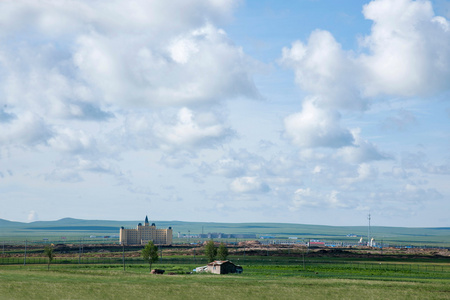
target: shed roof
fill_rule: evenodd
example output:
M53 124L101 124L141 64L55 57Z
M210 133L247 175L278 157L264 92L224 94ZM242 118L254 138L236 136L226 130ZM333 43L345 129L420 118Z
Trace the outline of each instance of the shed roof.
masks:
M227 263L229 263L234 264L228 260L224 260L226 261L214 261L207 264L213 266L221 265Z

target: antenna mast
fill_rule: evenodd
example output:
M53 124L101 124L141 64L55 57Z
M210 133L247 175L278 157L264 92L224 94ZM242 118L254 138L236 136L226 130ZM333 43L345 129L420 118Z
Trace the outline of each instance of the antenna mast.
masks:
M371 216L369 212L368 217L368 246L371 246L370 239L370 226Z

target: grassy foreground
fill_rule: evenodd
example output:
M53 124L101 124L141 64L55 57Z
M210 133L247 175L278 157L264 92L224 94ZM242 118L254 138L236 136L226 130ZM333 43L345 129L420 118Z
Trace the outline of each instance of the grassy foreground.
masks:
M49 272L45 266L1 266L0 271L0 299L7 299L450 299L450 281L447 276L431 278L424 274L410 277L392 276L388 274L376 274L372 277L367 274L349 274L352 276L334 276L331 271L305 271L283 267L284 272L261 272L260 267L244 266L244 274L234 275L214 275L204 274L150 275L146 266L135 266L124 272L119 266L91 266L83 268L75 266L52 266ZM174 271L179 271L180 266L163 266ZM183 266L188 271L191 266Z

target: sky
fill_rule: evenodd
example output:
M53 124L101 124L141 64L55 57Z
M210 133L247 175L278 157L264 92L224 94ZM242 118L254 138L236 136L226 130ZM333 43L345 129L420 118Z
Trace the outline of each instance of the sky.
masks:
M66 218L113 220L142 220L147 214L150 220L213 222L267 222L349 226L367 224L370 213L373 226L450 227L450 1L400 0L303 0L289 1L267 0L174 0L168 1L126 0L2 0L0 4L0 219L25 222Z

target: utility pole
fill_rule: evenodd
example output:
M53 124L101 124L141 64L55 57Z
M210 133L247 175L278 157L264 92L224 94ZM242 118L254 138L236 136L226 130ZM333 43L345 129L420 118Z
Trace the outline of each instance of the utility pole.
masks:
M306 250L302 252L303 264L303 270L306 270L305 265L305 252Z
M25 242L25 248L24 261L24 265L26 265L26 261L27 249L27 239Z
M122 262L123 260L123 269L125 272L125 263L124 248L124 243L122 243L123 249Z
M82 247L81 243L81 239L80 237L79 251L78 264L80 264Z

